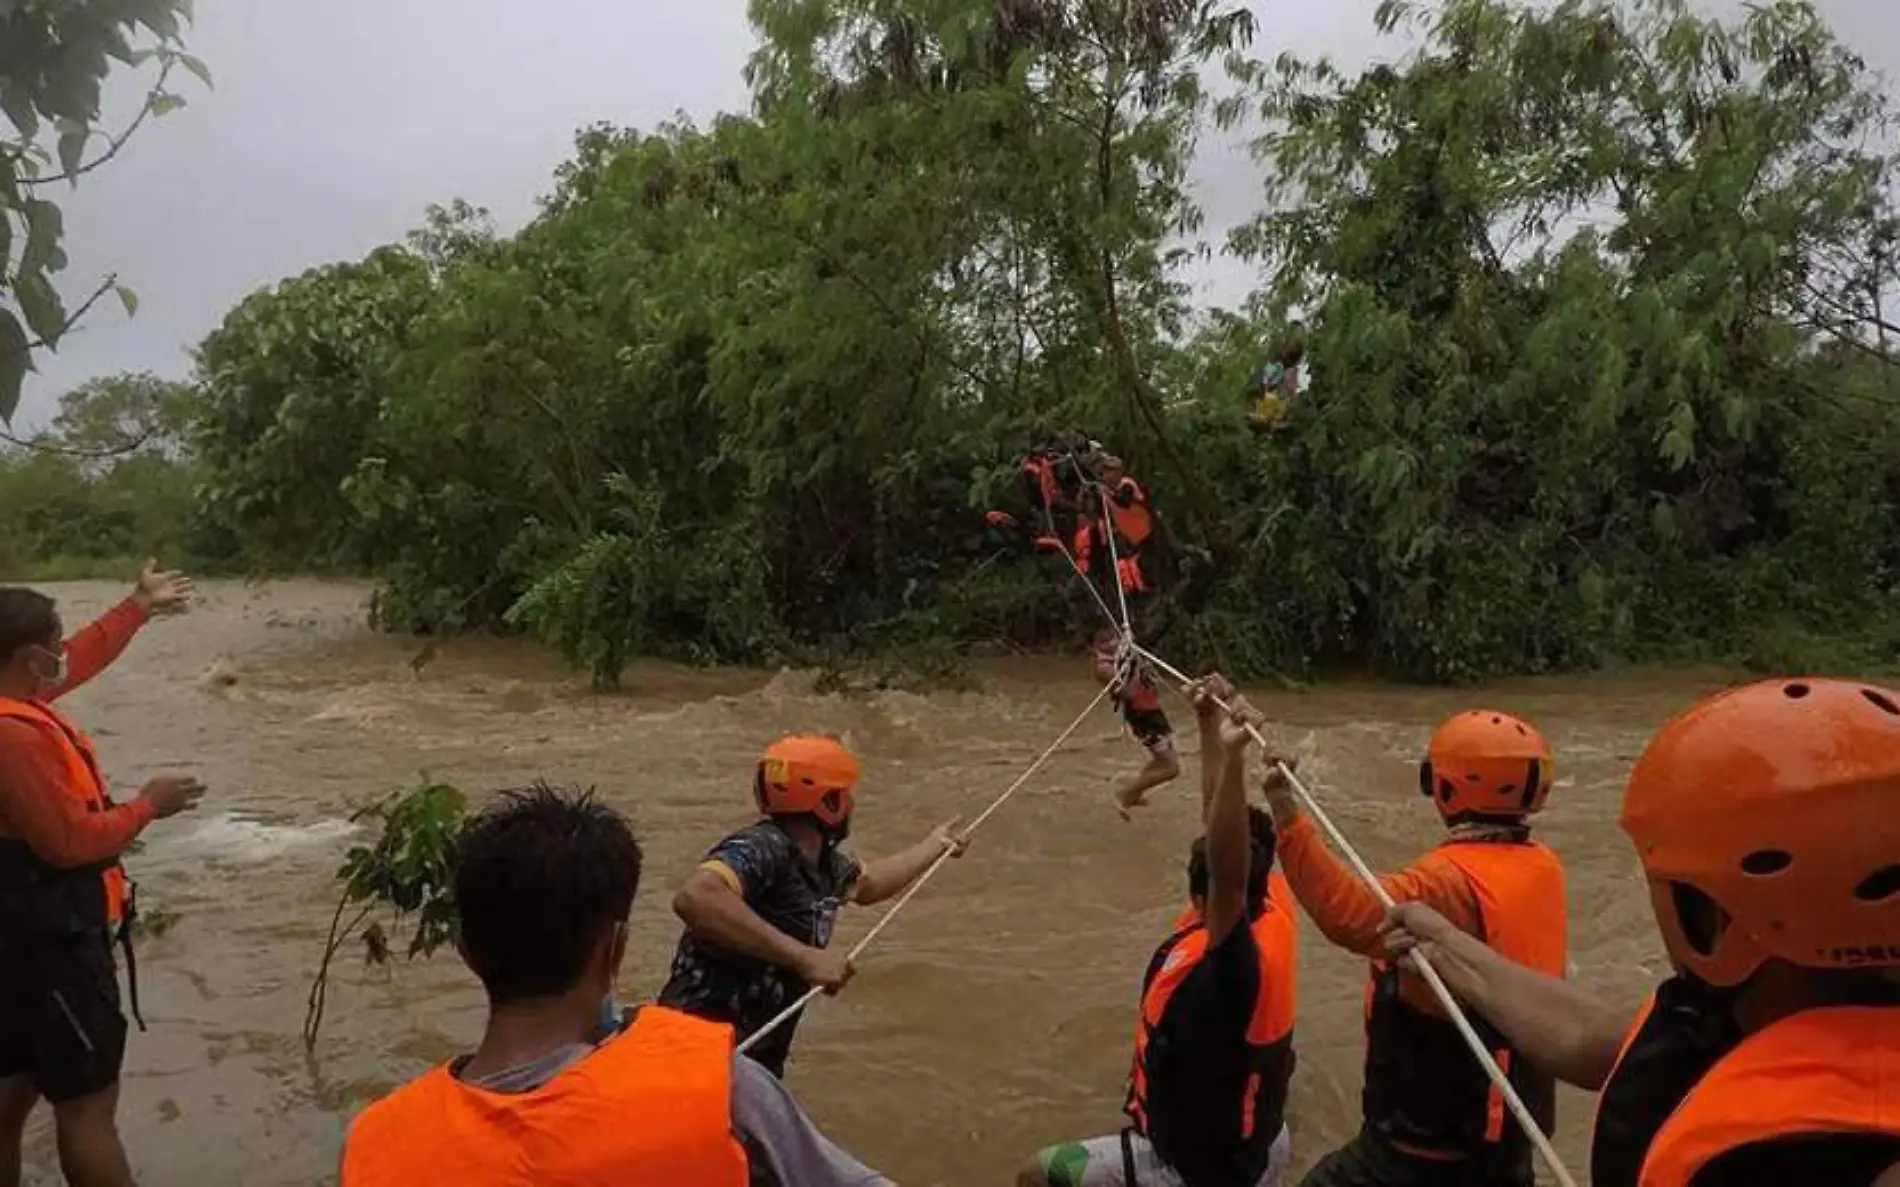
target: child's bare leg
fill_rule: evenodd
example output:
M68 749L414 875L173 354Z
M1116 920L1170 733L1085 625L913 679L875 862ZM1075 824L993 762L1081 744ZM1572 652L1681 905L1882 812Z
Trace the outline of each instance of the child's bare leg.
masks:
M1124 819L1131 819L1130 813L1133 808L1144 806L1148 792L1174 780L1180 774L1180 765L1170 739L1162 739L1148 747L1148 760L1140 770L1120 781L1115 794L1118 810Z

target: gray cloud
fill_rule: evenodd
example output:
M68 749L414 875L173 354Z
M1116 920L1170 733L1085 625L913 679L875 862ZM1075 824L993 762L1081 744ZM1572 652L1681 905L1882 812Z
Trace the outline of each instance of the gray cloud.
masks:
M187 79L190 107L143 130L122 155L65 197L72 266L62 279L74 299L99 277L114 271L143 298L136 319L105 303L30 380L21 420L35 424L58 394L94 375L135 368L182 375L187 351L244 293L317 264L355 257L417 225L427 204L459 196L491 209L505 230L527 220L578 127L598 119L647 128L682 111L700 120L747 104L741 69L753 43L741 0L542 0L532 5L483 0L201 0L188 45L215 72L216 90L203 92ZM1328 54L1348 68L1393 51L1371 31L1372 0L1266 0L1258 5L1258 53ZM1211 243L1257 207L1260 173L1236 138L1213 136L1203 146L1195 172ZM1821 0L1842 35L1884 69L1900 65L1900 7L1887 0ZM1217 257L1198 277L1202 298L1231 304L1258 280L1245 265ZM142 93L143 81L117 78L110 103L122 116Z

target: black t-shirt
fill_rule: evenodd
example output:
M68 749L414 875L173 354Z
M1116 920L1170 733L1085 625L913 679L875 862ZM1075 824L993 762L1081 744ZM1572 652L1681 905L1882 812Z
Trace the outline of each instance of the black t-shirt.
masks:
M1146 1050L1148 1136L1159 1154L1191 1185L1254 1182L1265 1168L1278 1127L1267 1133L1269 1117L1278 1117L1283 1103L1267 1098L1284 1090L1285 1074L1265 1065L1291 1056L1290 1041L1265 1050L1249 1044L1248 1033L1262 986L1259 945L1247 921L1240 922L1190 970L1172 994L1160 1020L1150 1033ZM1244 1112L1254 1076L1261 1076L1255 1110L1259 1122L1251 1136L1243 1137ZM1169 952L1160 966L1186 955Z
M733 880L748 906L774 927L804 944L819 948L828 947L837 913L863 869L853 856L832 847L815 863L808 861L790 836L769 818L728 836L708 853L704 864ZM733 1024L741 1042L811 988L792 971L711 944L688 931L682 935L660 1003L705 1018ZM794 1017L747 1053L774 1073L782 1073L798 1020Z

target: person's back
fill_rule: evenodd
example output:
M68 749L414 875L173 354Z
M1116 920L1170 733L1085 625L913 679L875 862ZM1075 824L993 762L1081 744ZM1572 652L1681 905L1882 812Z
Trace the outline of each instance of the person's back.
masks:
M1277 874L1269 875L1274 843L1270 821L1261 813L1252 816L1255 870L1250 874L1251 918L1224 943L1210 944L1202 912L1191 909L1153 956L1146 976L1128 1104L1129 1118L1185 1182L1255 1184L1267 1176L1276 1159L1275 1143L1284 1141L1284 1117L1294 1065L1292 1039L1297 971L1297 938L1291 893ZM1205 870L1205 846L1197 846L1196 861Z
M463 1187L761 1187L787 1184L874 1187L887 1181L824 1140L773 1076L733 1051L733 1028L653 1005L624 1017L614 1004L614 987L641 865L640 849L623 819L585 794L567 795L539 787L507 795L467 823L457 841L455 883L462 954L487 991L491 1007L483 1040L474 1053L434 1069L370 1106L352 1123L340 1163L342 1187L387 1187L441 1181Z
M1198 683L1192 691L1200 722L1205 833L1192 847L1189 864L1189 909L1178 917L1144 972L1131 1069L1123 1110L1130 1124L1120 1132L1044 1148L1018 1175L1020 1187L1280 1187L1291 1154L1284 1118L1294 1062L1292 1029L1296 1010L1297 944L1290 891L1272 872L1276 837L1269 817L1244 805L1245 754L1259 716L1217 674Z
M353 1126L342 1178L351 1187L390 1187L440 1181L464 1187L640 1187L643 1183L745 1187L749 1178L747 1159L730 1126L731 1028L657 1007L640 1010L627 1030L535 1087L514 1094L469 1084L458 1075L456 1064L440 1066L368 1108Z
M1301 1187L1408 1187L1424 1183L1471 1187L1532 1183L1532 1144L1426 985L1415 975L1380 958L1385 907L1347 864L1333 855L1289 791L1278 786L1268 794L1281 835L1281 862L1293 891L1316 925L1335 945L1372 957L1366 999L1367 1044L1360 1134L1312 1168ZM1419 791L1431 801L1448 830L1444 841L1404 870L1379 880L1393 902L1426 902L1501 955L1554 976L1567 971L1567 914L1563 868L1555 853L1530 837L1529 818L1543 808L1552 786L1554 761L1549 746L1530 723L1490 710L1474 710L1448 718L1434 733L1419 772ZM1545 1133L1555 1128L1555 1084L1479 1019L1472 1024Z

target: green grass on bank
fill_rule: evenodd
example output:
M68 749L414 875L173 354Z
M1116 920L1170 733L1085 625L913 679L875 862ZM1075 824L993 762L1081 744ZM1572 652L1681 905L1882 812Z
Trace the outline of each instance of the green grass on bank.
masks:
M56 554L23 560L10 560L0 567L0 585L14 585L93 580L121 580L129 583L136 580L147 557L101 557L67 554Z

